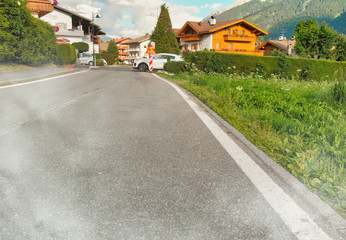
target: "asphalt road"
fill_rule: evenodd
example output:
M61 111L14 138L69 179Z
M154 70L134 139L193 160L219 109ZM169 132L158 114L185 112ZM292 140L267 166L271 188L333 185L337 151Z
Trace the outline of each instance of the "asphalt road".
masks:
M251 239L298 239L297 233L292 233L287 224L223 147L202 121L177 92L165 82L148 73L141 73L126 67L93 70L47 81L20 86L0 89L0 239L71 239L75 240L112 239Z

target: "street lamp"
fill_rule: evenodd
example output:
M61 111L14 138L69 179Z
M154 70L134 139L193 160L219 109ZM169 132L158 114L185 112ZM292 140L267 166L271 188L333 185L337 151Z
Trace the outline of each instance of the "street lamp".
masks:
M100 18L102 17L98 14L94 15L94 12L92 12L92 34L93 50L93 66L96 66L96 59L95 55L94 42L94 19L96 18Z

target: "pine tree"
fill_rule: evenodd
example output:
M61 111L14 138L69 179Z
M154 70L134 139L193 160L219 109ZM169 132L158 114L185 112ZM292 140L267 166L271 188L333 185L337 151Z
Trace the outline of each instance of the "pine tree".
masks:
M117 47L117 45L114 41L110 41L109 46L108 44L107 52L114 55L115 58L118 58L119 56L119 51Z
M178 54L180 53L179 46L177 41L176 36L172 28L171 20L169 14L168 7L164 4L162 5L161 6L161 10L160 15L158 19L157 24L151 37L151 41L156 43L155 44L155 49L156 53L167 53Z

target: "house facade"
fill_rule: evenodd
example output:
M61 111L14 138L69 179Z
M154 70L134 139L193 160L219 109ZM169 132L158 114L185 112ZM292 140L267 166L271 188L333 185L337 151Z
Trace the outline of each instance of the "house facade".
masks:
M121 61L125 61L127 56L131 55L130 54L127 50L129 49L129 45L126 43L132 39L130 38L117 38L117 39L110 40L114 42L115 42L119 51L119 58ZM105 52L108 50L108 46L110 42L111 41L101 41L99 45L99 47L100 53Z
M54 10L51 12L41 17L41 20L45 21L55 27L55 33L57 37L57 41L60 42L74 43L75 42L85 42L89 44L89 52L92 53L93 43L93 37L94 39L95 53L99 52L98 42L99 44L99 39L98 35L105 35L100 26L94 23L94 37L92 31L92 20L68 10L59 6L54 6Z
M148 45L150 42L150 36L152 35L147 34L145 35L140 37L132 40L127 41L126 44L130 47L124 51L129 52L129 55L125 57L126 60L130 62L132 62L136 59L142 58L146 56L146 52L148 47Z
M258 50L262 50L266 56L271 55L271 52L275 49L287 54L288 56L297 57L299 56L295 53L294 49L296 42L294 39L288 40L284 38L280 38L279 40L269 40L265 42L260 46L257 47Z
M216 22L215 18L207 22L195 22L187 21L177 34L177 36L180 40L180 46L183 51L190 50L190 51L211 50L216 52L245 54L258 55L264 55L264 51L256 49L257 36L268 35L268 33L244 19L239 19L221 22Z

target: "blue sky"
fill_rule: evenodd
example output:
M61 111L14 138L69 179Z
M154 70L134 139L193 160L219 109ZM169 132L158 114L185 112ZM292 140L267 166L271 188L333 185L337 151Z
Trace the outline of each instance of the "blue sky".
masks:
M59 6L70 10L90 18L92 12L97 12L101 14L103 18L95 20L108 35L115 38L118 37L129 37L134 38L152 32L156 24L157 18L159 14L161 5L166 2L169 8L172 24L174 28L181 28L186 21L199 21L214 11L231 5L236 1L234 0L217 0L212 2L205 0L171 0L167 1L159 0L59 0Z

